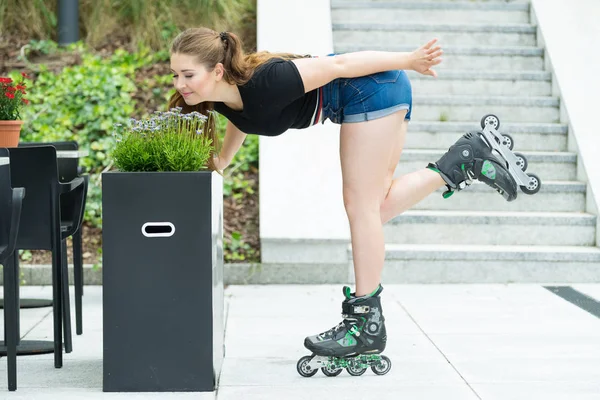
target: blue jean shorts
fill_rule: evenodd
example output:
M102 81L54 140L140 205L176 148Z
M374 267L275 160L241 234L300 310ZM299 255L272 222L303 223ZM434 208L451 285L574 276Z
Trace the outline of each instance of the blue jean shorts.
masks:
M405 71L401 70L391 70L355 78L339 78L323 86L323 120L328 119L337 124L362 122L384 117L400 110L408 110L405 119L410 121L412 108L412 90L410 82Z

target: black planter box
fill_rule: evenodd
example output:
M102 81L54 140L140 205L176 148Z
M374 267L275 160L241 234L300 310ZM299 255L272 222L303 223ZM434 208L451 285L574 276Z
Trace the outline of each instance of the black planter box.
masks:
M213 172L202 171L198 172L110 172L102 174L103 246L103 392L215 391L224 356L224 307L222 223L223 200L221 176Z

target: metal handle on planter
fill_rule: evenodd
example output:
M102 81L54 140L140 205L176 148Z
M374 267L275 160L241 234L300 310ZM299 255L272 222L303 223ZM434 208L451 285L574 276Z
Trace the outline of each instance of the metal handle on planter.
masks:
M175 227L172 223L168 222L148 222L142 225L141 231L143 235L147 237L168 237L172 236L175 232Z

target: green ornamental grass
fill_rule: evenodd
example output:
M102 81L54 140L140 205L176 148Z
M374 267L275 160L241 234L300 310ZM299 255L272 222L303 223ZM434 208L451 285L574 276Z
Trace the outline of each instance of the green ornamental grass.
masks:
M139 120L131 118L128 124L115 124L115 130L113 134L116 141L112 156L115 166L119 171L128 172L157 171L193 171L206 170L208 161L214 152L213 143L205 129L211 126L208 119L216 117L211 113L208 117L197 112L186 114L181 114L181 107L176 107L167 112L156 111L152 117Z

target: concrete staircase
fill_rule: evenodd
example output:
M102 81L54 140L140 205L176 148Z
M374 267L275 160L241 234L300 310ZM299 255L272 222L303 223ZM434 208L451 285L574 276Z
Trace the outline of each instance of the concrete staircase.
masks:
M600 263L600 251L596 246L596 216L586 213L586 183L577 181L577 154L568 151L568 126L560 120L560 99L552 96L552 74L544 69L544 49L539 47L536 28L531 22L529 2L496 0L480 1L332 0L334 50L338 53L365 50L411 51L433 37L438 37L445 50L444 61L438 68L439 79L409 73L413 85L414 105L406 146L397 169L397 174L414 171L439 158L463 132L479 129L480 117L491 112L501 119L501 132L509 133L515 141L514 151L522 152L530 162L527 170L539 175L544 185L538 194L530 196L520 192L516 201L507 204L495 191L482 184L476 184L446 200L441 197L442 189L385 226L387 255L383 278L387 282L561 282L596 280Z

